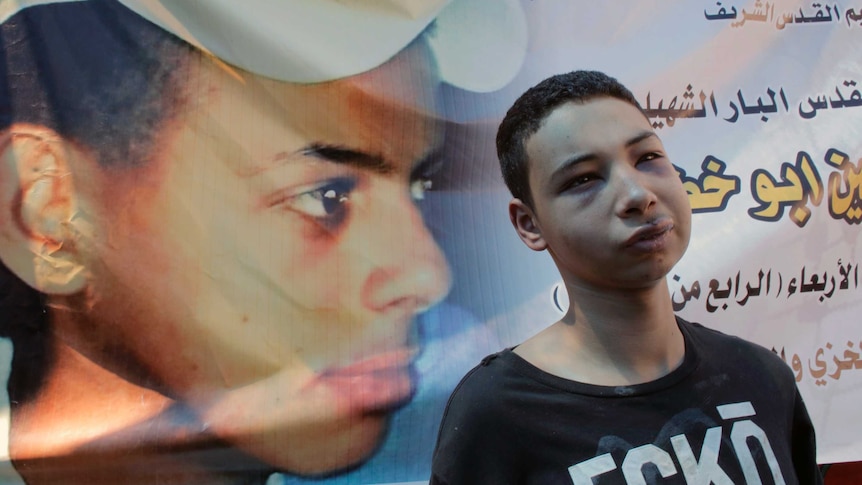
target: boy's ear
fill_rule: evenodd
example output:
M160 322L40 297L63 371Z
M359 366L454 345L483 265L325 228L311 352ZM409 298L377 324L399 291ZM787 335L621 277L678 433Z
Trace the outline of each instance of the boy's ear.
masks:
M531 249L535 251L542 251L548 248L537 223L532 209L520 199L515 198L510 201L508 205L510 220L521 240Z
M69 162L72 157L83 156L80 150L50 129L30 124L15 124L0 132L0 260L23 281L44 294L71 294L79 292L86 286L87 276L76 249L76 239L72 220L76 214L76 197Z

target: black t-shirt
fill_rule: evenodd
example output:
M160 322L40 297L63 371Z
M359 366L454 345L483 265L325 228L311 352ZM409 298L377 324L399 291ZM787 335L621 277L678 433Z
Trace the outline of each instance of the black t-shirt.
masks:
M542 371L508 349L487 357L464 377L450 398L441 425L432 465L431 485L580 484L683 484L722 485L745 484L822 484L815 458L814 431L790 368L772 352L746 341L678 319L685 341L685 358L679 367L658 380L632 386L598 386L571 381Z

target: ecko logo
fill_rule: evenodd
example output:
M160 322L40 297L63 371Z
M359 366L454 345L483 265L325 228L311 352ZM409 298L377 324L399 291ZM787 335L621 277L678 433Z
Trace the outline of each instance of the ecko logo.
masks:
M593 485L592 478L611 473L621 473L627 485L648 485L642 471L645 465L652 463L664 479L682 472L687 485L735 485L718 463L723 427L718 426L707 429L700 454L695 454L687 437L683 434L672 436L670 442L680 467L677 468L670 453L653 444L647 444L630 449L620 465L616 463L609 452L568 467L568 471L574 485ZM770 484L786 485L775 454L763 429L749 419L756 415L753 405L747 401L717 406L718 413L730 428L729 435L733 450L748 485L763 485L754 456L748 444L749 440L757 440L771 475Z

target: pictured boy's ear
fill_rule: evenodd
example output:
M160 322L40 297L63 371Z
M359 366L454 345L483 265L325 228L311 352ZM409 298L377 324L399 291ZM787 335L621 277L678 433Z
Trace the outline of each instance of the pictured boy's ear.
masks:
M537 223L532 209L520 199L515 198L510 201L508 205L510 220L521 240L531 249L535 251L542 251L548 248Z
M75 234L71 222L76 213L76 198L69 162L71 157L82 156L80 150L51 130L40 126L27 124L15 124L0 132L0 260L23 281L37 290L47 294L71 294L81 291L86 286L86 270L80 262L75 246Z

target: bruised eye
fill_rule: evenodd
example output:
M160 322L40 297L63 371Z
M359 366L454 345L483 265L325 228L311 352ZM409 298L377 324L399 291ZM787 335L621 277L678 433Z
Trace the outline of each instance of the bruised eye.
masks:
M357 184L356 180L349 178L335 178L285 198L276 205L280 205L287 209L309 218L330 229L334 229L344 222L348 213L350 197Z
M640 162L651 161L662 157L662 155L658 153L654 152L650 152L650 153L645 154L637 161Z
M563 190L575 189L591 182L600 178L597 174L589 173L575 176L569 179L567 183L564 185Z
M420 201L424 199L427 192L433 189L433 183L431 179L423 177L413 180L410 184L410 194L412 199L416 201Z

